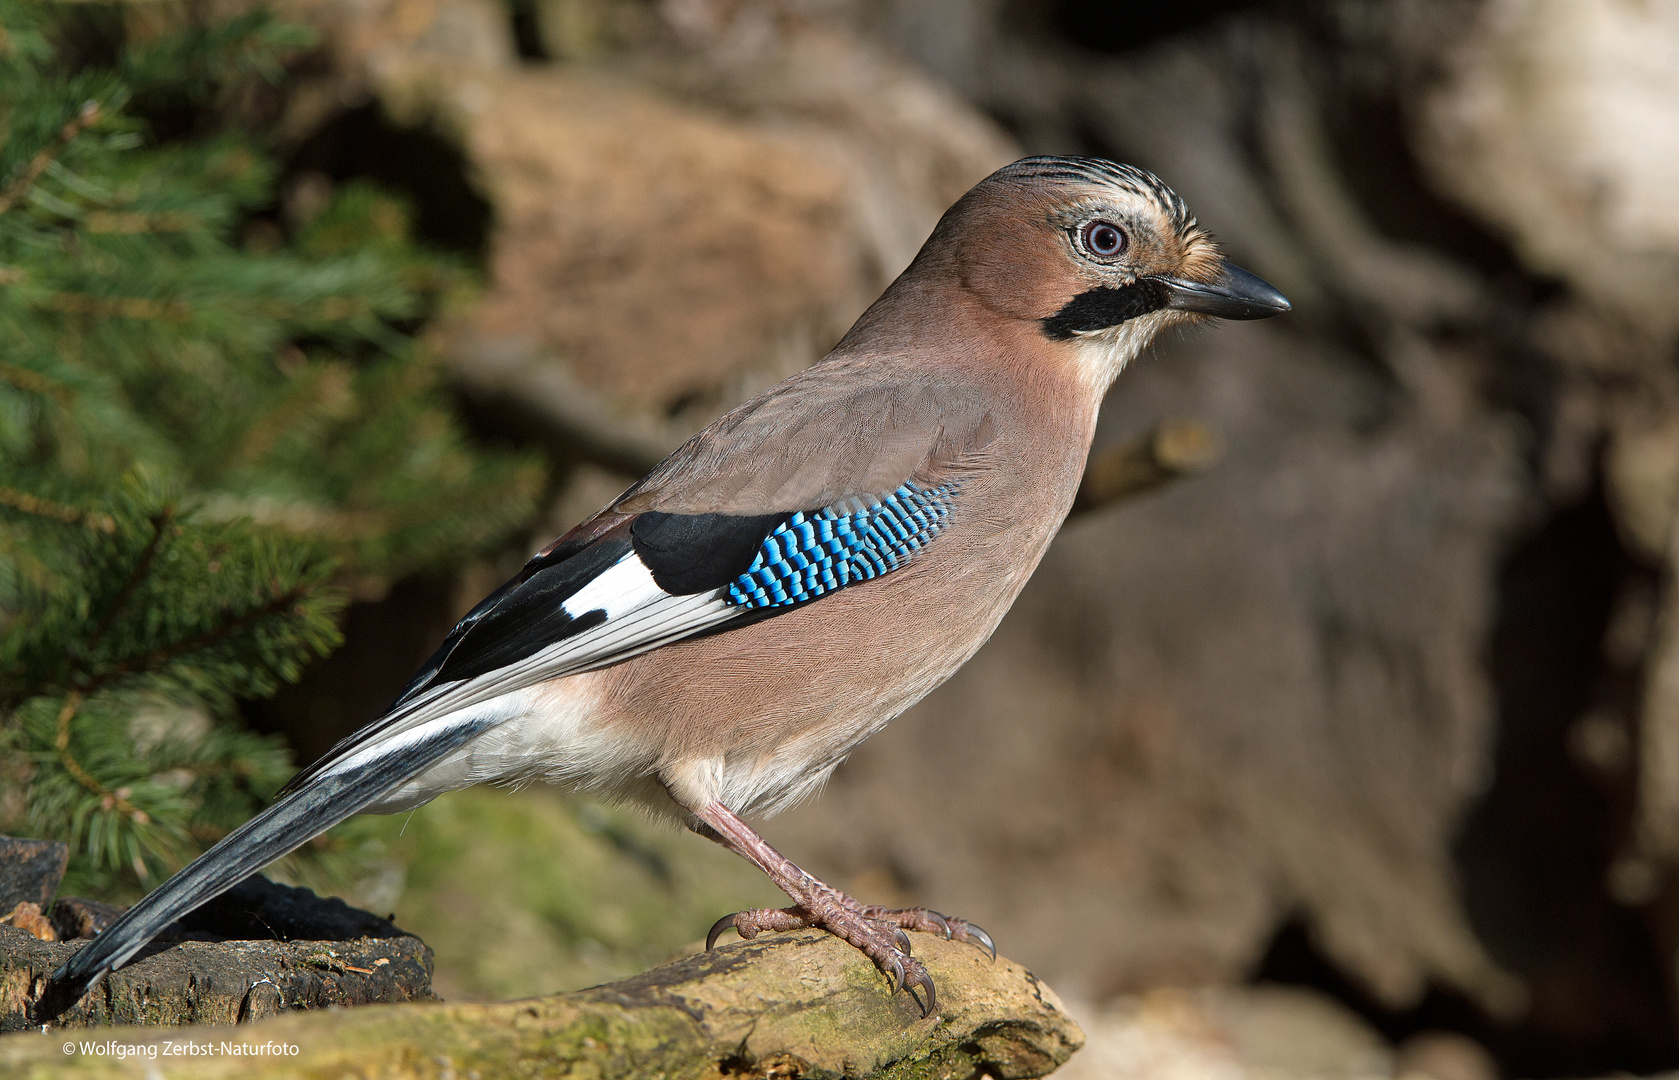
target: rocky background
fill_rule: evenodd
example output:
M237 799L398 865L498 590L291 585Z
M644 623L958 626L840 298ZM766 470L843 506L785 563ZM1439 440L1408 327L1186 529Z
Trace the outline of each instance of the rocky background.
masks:
M292 0L283 9L324 34L271 118L288 157L283 223L306 221L337 183L368 176L407 194L424 238L482 267L483 295L436 332L479 436L547 449L556 479L532 546L594 510L707 419L818 357L914 253L944 207L992 169L1026 152L1095 153L1151 168L1174 186L1235 256L1294 300L1293 316L1169 339L1119 381L1106 406L1099 447L1182 416L1216 431L1224 457L1203 475L1070 523L994 640L954 681L856 753L820 800L767 824L770 840L833 882L881 902L924 902L969 916L1092 1017L1078 1075L1576 1075L1679 1067L1679 594L1669 586L1679 538L1679 6L1669 0L1202 0L1171 5L1058 0ZM409 855L363 883L438 949L440 992L489 997L567 989L699 934L732 900L772 898L697 840L654 832L624 814L537 793L465 793L420 812L394 849ZM453 620L526 556L515 549L451 582L415 578L351 609L346 648L254 719L290 735L305 760L378 711ZM1330 1048L1319 1058L1278 1058L1263 1041Z

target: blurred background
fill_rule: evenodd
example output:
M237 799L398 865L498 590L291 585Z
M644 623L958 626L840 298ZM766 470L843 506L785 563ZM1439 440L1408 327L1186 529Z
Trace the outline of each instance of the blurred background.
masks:
M1211 429L1223 456L1201 474L1071 520L994 639L959 675L854 755L819 799L764 825L769 840L831 883L878 903L923 903L971 918L1078 1007L1093 1041L1067 1071L1085 1075L1390 1075L1559 1077L1679 1069L1679 598L1671 591L1679 485L1679 4L1668 0L1199 0L1174 4L1041 0L286 0L273 10L312 34L279 42L276 63L184 104L133 99L140 136L162 143L241 131L272 163L266 182L218 225L230 252L401 250L424 302L381 315L432 379L432 422L505 498L480 509L437 486L461 522L404 557L332 540L342 521L256 516L337 547L343 644L272 696L242 695L238 716L310 760L385 706L456 618L549 538L589 514L717 414L818 358L912 256L944 208L991 170L1027 152L1096 154L1150 168L1176 189L1234 257L1291 297L1292 316L1173 336L1120 379L1105 406L1097 450L1184 418ZM768 884L720 850L560 792L464 791L399 820L363 823L335 887L428 940L446 998L506 997L576 988L656 963L733 907L778 901ZM123 45L248 12L240 2L79 8L45 30L65 71L96 67ZM258 352L293 379L369 348L283 325ZM205 485L250 512L249 482L206 473Z

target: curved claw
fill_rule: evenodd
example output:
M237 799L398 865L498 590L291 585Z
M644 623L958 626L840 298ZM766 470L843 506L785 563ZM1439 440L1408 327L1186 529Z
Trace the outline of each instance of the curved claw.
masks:
M718 920L708 932L705 945L706 951L710 951L714 946L716 941L724 931L735 926L735 919L739 913L731 913Z
M891 980L891 993L895 994L903 988L906 974L902 958L894 955L890 960L890 966L887 972Z
M954 933L949 916L927 908L926 913L938 926L946 940L951 940Z
M983 928L969 922L965 928L965 939L972 941L976 946L989 951L991 959L995 961L997 957L997 951L993 939Z
M916 979L906 986L914 997L914 988L919 985L925 990L926 1000L922 1005L922 1017L926 1018L936 1012L938 1006L935 987L930 974L923 968Z
M902 929L898 929L896 933L896 941L899 951L906 956L912 955L912 951L911 942L907 935Z

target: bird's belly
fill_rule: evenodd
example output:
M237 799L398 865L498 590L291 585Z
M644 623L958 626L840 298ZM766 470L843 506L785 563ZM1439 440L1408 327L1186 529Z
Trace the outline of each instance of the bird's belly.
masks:
M588 672L516 690L485 704L513 714L506 721L461 747L370 806L367 812L394 813L420 806L446 792L485 782L517 783L535 780L572 783L578 786L612 788L647 774L651 763L636 756L637 747L611 737L595 719L601 696L601 672Z

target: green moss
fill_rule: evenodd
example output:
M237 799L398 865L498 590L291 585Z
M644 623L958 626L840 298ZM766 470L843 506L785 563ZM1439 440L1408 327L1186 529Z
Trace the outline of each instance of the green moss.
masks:
M391 844L409 866L397 912L398 923L427 942L437 954L437 992L447 1000L498 1000L577 989L642 971L700 938L719 916L744 907L786 904L786 899L756 869L729 853L690 834L545 786L514 792L490 788L460 791L387 823Z

